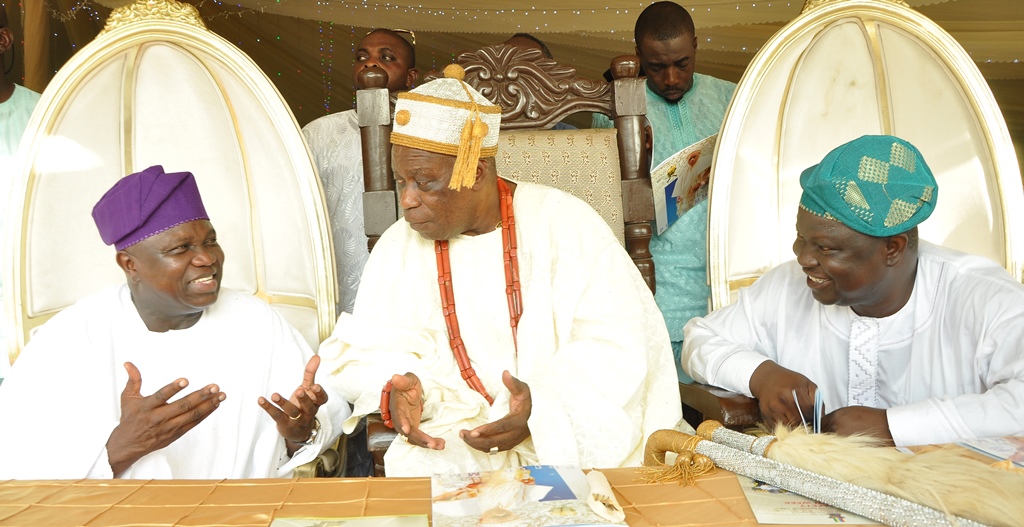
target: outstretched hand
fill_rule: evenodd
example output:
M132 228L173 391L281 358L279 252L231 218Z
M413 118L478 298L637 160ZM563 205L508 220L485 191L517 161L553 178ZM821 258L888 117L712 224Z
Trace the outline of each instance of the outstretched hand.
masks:
M277 428L282 437L286 439L286 445L289 456L295 452L311 436L315 423L315 417L319 408L329 400L326 392L321 385L315 383L315 376L320 364L320 357L316 354L308 361L304 371L302 383L293 392L290 398L286 400L278 393L274 393L271 397L273 404L264 397L260 397L257 402L277 424Z
M142 379L139 370L129 361L124 366L128 374L128 380L121 395L121 415L120 422L111 433L106 444L109 462L115 477L119 476L143 456L169 445L200 423L213 412L226 397L216 384L210 384L172 403L167 401L189 385L185 378L178 379L146 397L141 396Z
M530 390L527 384L514 377L506 369L502 377L503 382L510 392L509 413L500 419L473 429L460 431L460 437L472 448L485 452L490 452L496 447L498 452L512 449L530 436L528 421L532 411L532 399Z
M419 377L410 372L403 375L394 374L391 380L392 384L389 406L389 410L395 430L405 436L410 444L434 450L443 450L445 446L445 439L432 437L419 429L423 410L423 390Z
M817 386L804 375L783 367L769 360L763 362L752 374L749 385L752 394L758 401L762 419L769 428L773 428L776 423L783 423L793 427L802 424L800 411L809 422L812 417ZM799 404L799 412L793 394L795 389Z

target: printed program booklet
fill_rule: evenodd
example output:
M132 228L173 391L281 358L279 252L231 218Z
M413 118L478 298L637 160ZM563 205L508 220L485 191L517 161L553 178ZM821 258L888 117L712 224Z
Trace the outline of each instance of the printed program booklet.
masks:
M651 177L654 199L657 234L661 234L673 223L687 211L707 198L708 186L713 155L717 138L716 134L696 142L666 159L651 171Z
M736 476L759 524L794 524L798 525L847 524L878 525L878 523L838 508L833 507L741 475Z
M594 513L586 501L589 485L583 471L576 467L560 466L526 466L486 472L434 475L431 481L433 527L506 526L534 527L557 526L626 525L611 523Z

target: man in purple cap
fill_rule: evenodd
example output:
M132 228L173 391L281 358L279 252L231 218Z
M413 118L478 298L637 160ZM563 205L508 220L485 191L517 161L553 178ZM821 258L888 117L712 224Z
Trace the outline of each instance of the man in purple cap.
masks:
M149 478L217 479L222 478L287 477L296 466L313 460L336 435L333 424L347 417L349 408L339 397L329 398L326 390L314 381L319 362L300 335L269 306L251 296L220 288L224 257L192 173L166 173L158 165L119 180L98 202L92 212L103 241L116 247L116 261L125 273L127 284L106 289L58 313L32 337L0 391L0 479Z

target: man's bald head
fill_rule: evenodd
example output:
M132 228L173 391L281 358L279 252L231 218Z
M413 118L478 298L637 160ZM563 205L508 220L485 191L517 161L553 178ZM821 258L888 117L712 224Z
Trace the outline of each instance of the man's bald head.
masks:
M547 59L553 59L553 56L551 52L544 42L532 35L527 33L517 33L502 43L504 44L522 49L539 49Z
M686 35L695 36L695 29L693 19L685 8L673 2L663 1L654 3L643 10L636 22L634 34L636 46L639 46L643 40L648 39L663 41Z

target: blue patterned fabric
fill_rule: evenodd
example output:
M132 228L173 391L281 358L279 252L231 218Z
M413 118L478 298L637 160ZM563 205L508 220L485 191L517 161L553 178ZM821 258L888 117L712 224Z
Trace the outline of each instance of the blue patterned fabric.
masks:
M707 202L703 201L685 213L661 235L654 235L651 244L657 286L655 299L665 319L675 353L677 374L680 382L693 382L683 370L679 361L683 336L683 327L690 318L707 314L710 291L707 281ZM679 150L719 131L736 85L730 82L695 72L693 86L678 103L670 103L647 88L647 114L654 136L652 162L655 166ZM612 126L610 119L595 113L592 126L608 128Z

